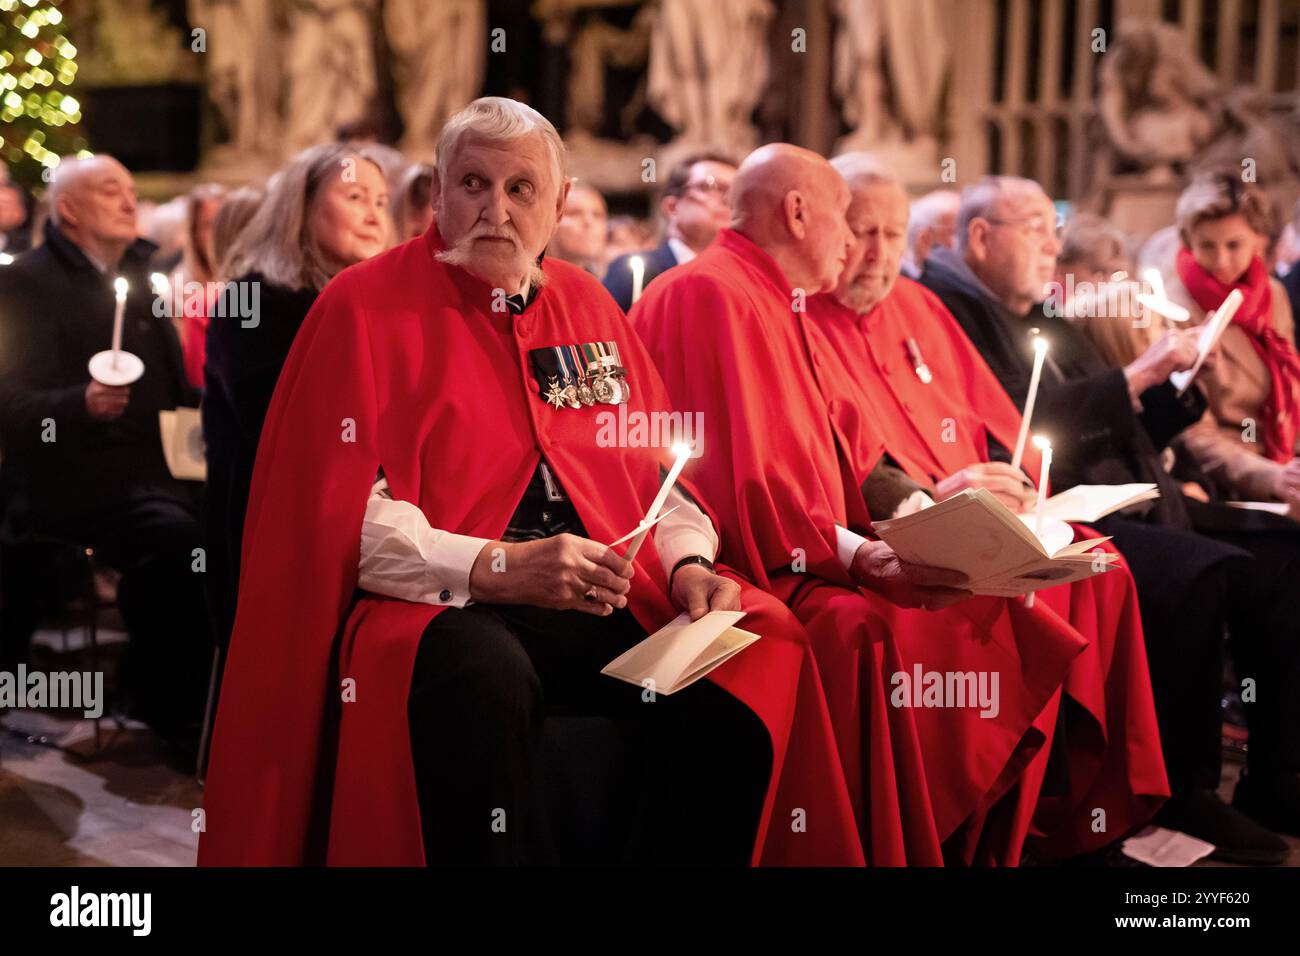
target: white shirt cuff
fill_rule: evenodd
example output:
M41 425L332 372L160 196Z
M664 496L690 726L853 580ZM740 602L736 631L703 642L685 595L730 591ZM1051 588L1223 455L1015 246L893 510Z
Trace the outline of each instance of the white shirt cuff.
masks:
M461 608L470 603L469 583L470 573L480 552L491 540L432 528L424 514L414 503L387 498L376 489L369 498L362 527L358 585L364 591L414 602Z
M836 533L837 555L840 562L846 570L850 569L855 555L859 547L869 540L864 537L837 525L835 529Z
M653 532L657 548L666 574L671 576L672 570L682 558L698 555L712 561L716 556L719 541L716 532L707 516L690 498L674 487L665 502L665 510L676 507L672 514L662 519L655 527Z

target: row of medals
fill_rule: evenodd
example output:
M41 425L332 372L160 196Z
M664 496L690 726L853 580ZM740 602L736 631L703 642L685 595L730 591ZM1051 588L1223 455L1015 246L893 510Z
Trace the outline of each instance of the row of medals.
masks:
M594 362L588 366L586 379L574 383L566 376L565 385L560 385L557 376L551 376L546 401L557 409L567 404L572 409L599 403L615 405L626 403L630 395L630 388L622 368L607 369Z

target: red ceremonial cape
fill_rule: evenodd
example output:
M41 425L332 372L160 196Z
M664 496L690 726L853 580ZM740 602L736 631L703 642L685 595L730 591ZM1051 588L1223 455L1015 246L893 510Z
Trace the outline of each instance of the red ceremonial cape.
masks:
M549 281L523 315L494 308L493 289L468 273L434 259L443 246L434 226L426 235L343 272L325 289L300 330L274 394L259 449L245 528L240 598L214 736L198 862L207 865L421 865L424 859L407 719L408 686L418 641L439 607L356 593L361 524L371 484L381 465L395 497L416 502L434 527L499 539L544 451L594 540L613 541L637 525L659 488L666 449L598 441L604 405L556 411L541 398L530 367L530 349L614 340L630 385L629 415L670 409L663 384L623 314L597 281L571 265L551 259L543 265ZM709 676L763 719L773 744L773 774L753 855L754 862L861 864L862 855L808 638L780 602L745 584L746 626L764 637ZM637 555L628 609L649 633L676 616L652 534ZM803 808L812 824L802 833L784 823L794 808ZM352 699L341 704L341 683L350 679Z
M902 276L889 295L869 313L859 316L829 295L818 295L809 302L809 315L858 390L857 400L884 437L885 450L917 481L930 485L970 464L988 460L988 435L1009 449L1015 445L1020 413L952 316L933 292ZM1103 575L1039 592L1039 599L1065 618L1090 644L1071 668L1063 691L1078 707L1067 708L1070 794L1045 800L1034 822L1045 837L1035 847L1044 856L1068 856L1096 848L1145 823L1168 794L1135 588L1129 569L1120 565ZM920 380L909 338L932 376L929 384ZM1105 831L1093 828L1092 811L1100 806L1108 811ZM1028 446L1023 464L1036 476L1039 463L1036 449ZM1033 765L1040 776L1046 765L1045 750ZM1076 525L1078 536L1095 537L1093 530ZM1052 735L1056 708L1050 708L1053 720L1040 728Z
M651 285L630 314L656 360L679 410L702 414L705 447L692 475L719 517L724 558L790 603L809 630L821 669L859 824L873 864L943 863L939 844L964 828L963 860L1017 863L1025 829L1009 829L1002 799L1016 784L1045 735L1032 726L1053 698L1085 641L1050 609L979 597L939 613L904 609L858 589L837 557L835 525L869 533L870 523L860 489L884 442L858 402L841 398L849 386L833 381L842 371L822 354L825 348L802 310L801 292L792 289L773 259L739 232L724 230L708 250ZM1001 712L986 720L972 708L893 706L893 696L918 666L924 673L999 672Z

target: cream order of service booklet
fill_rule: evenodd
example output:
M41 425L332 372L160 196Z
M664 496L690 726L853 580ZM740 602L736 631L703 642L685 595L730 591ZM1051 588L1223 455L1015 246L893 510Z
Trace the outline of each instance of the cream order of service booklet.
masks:
M668 695L687 687L757 640L761 636L733 626L744 616L744 611L711 611L693 623L685 612L658 631L628 650L603 668L601 673Z
M1109 538L1093 538L1072 542L1073 532L1059 519L1050 519L1043 543L1028 526L1033 516L1018 516L1000 503L992 493L981 488L965 490L942 502L911 515L874 523L875 532L906 562L961 571L969 577L966 589L980 595L1013 597L1082 579L1106 570L1116 558L1114 553L1094 549Z
M161 438L165 461L172 476L181 480L205 481L207 472L200 412L197 408L179 407L174 410L159 410L159 419Z
M1044 518L1085 524L1094 522L1111 513L1138 503L1159 498L1160 494L1155 483L1132 483L1117 485L1078 485L1047 499L1044 509Z

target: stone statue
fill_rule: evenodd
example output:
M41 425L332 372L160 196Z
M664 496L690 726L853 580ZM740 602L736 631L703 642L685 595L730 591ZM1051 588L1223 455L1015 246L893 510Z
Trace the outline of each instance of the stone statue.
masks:
M99 0L95 7L89 46L79 66L79 81L94 85L148 85L199 80L199 62L190 53L188 39L183 37L180 30L169 23L165 13L153 7L151 0ZM140 50L148 50L148 56L142 56Z
M201 37L207 66L209 95L224 119L228 132L227 150L233 153L271 155L279 152L278 131L279 82L271 0L189 0L189 15L192 26L203 31Z
M485 0L386 0L383 14L385 31L392 54L398 104L405 128L401 147L409 161L433 162L438 132L449 117L477 96L482 86L487 52L487 16Z
M1221 96L1217 78L1193 55L1183 32L1159 20L1123 20L1116 31L1111 47L1102 60L1100 72L1100 113L1109 143L1123 165L1144 172L1150 182L1170 182L1213 138L1215 131L1213 102Z
M1266 97L1254 88L1244 86L1229 90L1195 57L1183 32L1172 25L1152 20L1126 20L1120 24L1113 45L1101 63L1100 117L1111 156L1109 174L1136 173L1146 184L1177 183L1199 170L1223 166L1241 168L1270 191L1300 179L1300 134L1293 115L1287 117L1271 111Z
M834 45L833 90L843 104L843 115L852 131L838 142L836 151L862 151L874 154L883 167L906 179L909 169L921 173L931 182L937 162L937 138L942 97L950 54L945 32L946 0L836 0L835 8L840 22Z
M291 0L287 33L284 71L288 78L284 142L289 153L332 139L338 126L362 119L370 109L377 89L372 28L377 0Z
M682 149L717 148L742 157L757 144L757 133L751 118L768 78L768 25L775 12L771 0L660 0L651 35L647 96L650 104L679 135L672 146Z
M570 44L570 75L568 85L568 136L597 136L605 114L605 71L608 66L626 69L645 65L649 54L650 32L654 17L654 7L641 7L628 30L619 29L599 17L593 17L584 24ZM623 133L630 133L635 114L644 106L644 94L640 91L621 113Z
M1227 88L1197 59L1185 35L1175 26L1154 20L1122 20L1100 66L1099 116L1090 129L1088 180L1081 191L1086 205L1104 213L1130 233L1145 236L1172 218L1179 190L1191 176L1202 170L1222 167L1240 169L1244 180L1258 182L1274 201L1289 209L1300 192L1300 135L1294 113L1279 113L1269 105L1268 98L1252 87Z

